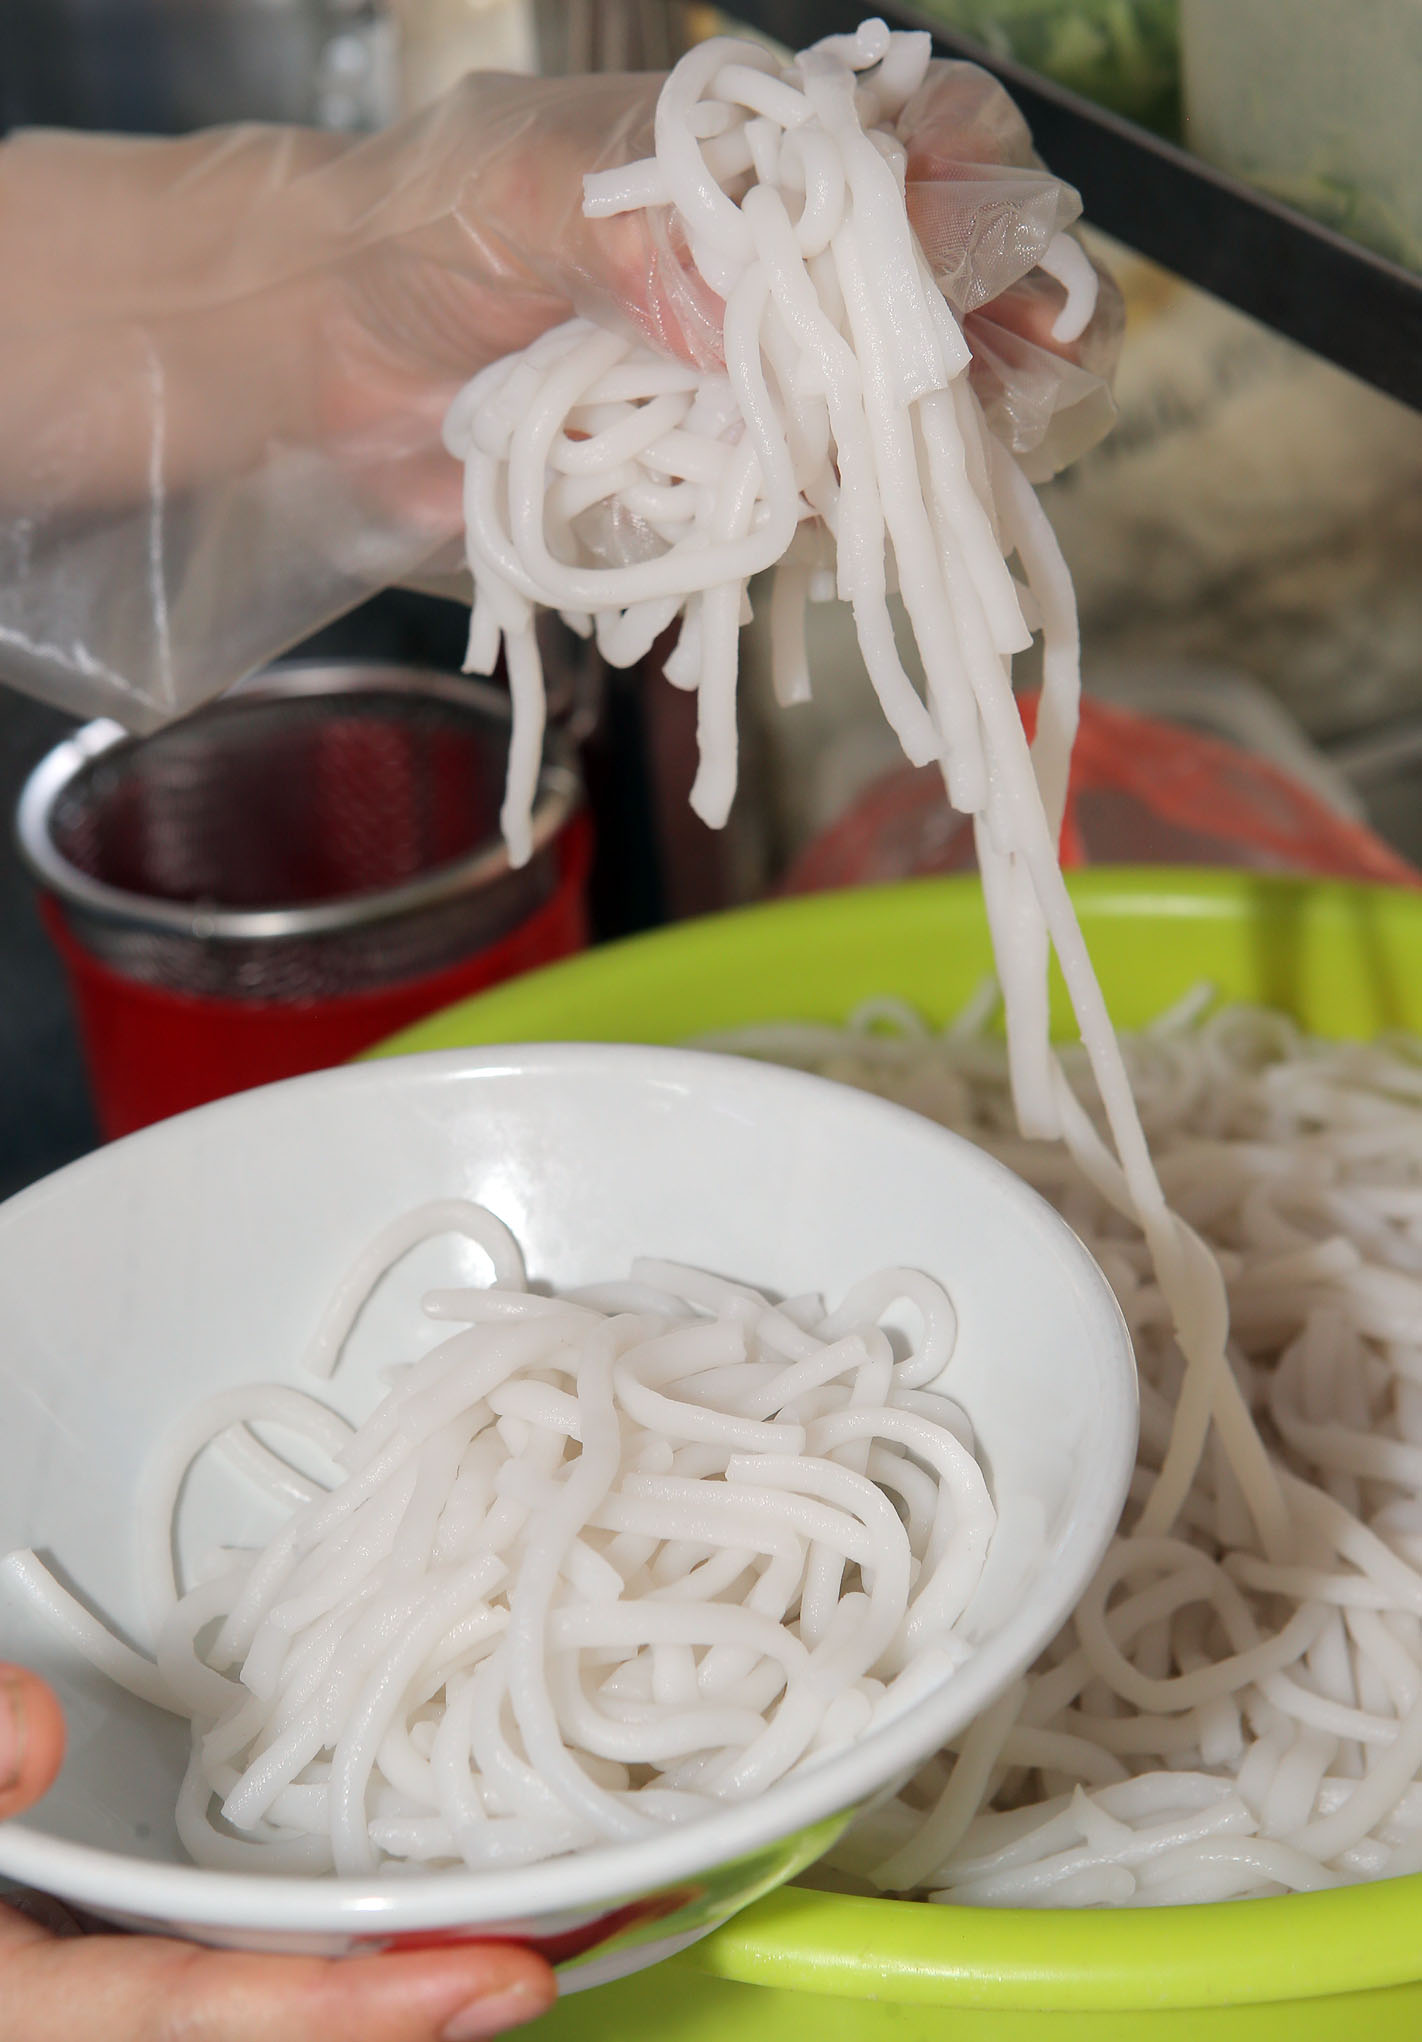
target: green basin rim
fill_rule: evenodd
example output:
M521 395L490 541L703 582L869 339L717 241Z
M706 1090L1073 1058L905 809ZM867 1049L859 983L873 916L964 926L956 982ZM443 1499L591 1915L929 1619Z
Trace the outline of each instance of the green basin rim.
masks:
M1204 2008L1319 1998L1413 1982L1422 1976L1422 1874L1284 1897L1174 1907L1088 1910L963 1908L783 1888L754 1904L693 1949L685 1960L713 1976L741 1983L909 2005L1028 2011Z
M668 1042L750 1021L841 1019L852 1004L876 992L897 992L944 1020L971 994L991 964L977 881L962 877L922 880L779 900L681 923L593 950L500 985L417 1023L368 1055L520 1041L570 1039ZM1095 868L1068 877L1108 1000L1121 1026L1139 1025L1204 977L1228 995L1283 1006L1323 1035L1371 1035L1391 1026L1422 1030L1422 890L1229 871L1176 868ZM1053 1021L1058 1034L1071 1035L1070 1017L1054 970Z

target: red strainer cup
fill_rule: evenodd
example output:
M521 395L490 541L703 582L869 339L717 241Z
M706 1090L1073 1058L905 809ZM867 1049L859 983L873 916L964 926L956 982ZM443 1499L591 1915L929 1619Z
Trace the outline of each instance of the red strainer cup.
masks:
M111 1137L218 1096L341 1061L444 1004L584 946L590 835L571 751L551 735L534 808L534 855L520 871L511 869L497 826L510 733L507 697L476 680L399 667L291 664L273 670L181 723L139 740L109 722L89 724L47 756L28 779L17 814L20 848L42 888L42 914L68 971L101 1129Z

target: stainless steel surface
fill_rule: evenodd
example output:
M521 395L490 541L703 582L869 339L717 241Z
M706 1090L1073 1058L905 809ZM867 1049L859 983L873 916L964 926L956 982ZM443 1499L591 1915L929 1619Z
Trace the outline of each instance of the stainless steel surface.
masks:
M1402 401L1422 410L1422 278L1358 245L1145 130L1039 75L948 32L910 5L887 4L873 8L893 25L929 29L940 55L971 59L1002 79L1032 128L1036 148L1053 170L1080 190L1089 222L1187 280ZM851 31L868 9L862 0L731 0L722 11L794 49L828 33Z
M0 0L0 127L34 123L143 132L179 132L214 123L251 119L358 128L379 125L393 111L393 28L385 0Z
M273 670L196 715L140 741L110 723L89 724L44 759L25 785L16 818L20 850L35 877L60 900L70 928L90 950L130 976L197 994L258 999L316 999L437 971L506 934L553 892L558 876L557 838L580 802L579 779L564 739L550 733L534 816L534 855L524 868L513 870L497 827L510 730L507 696L479 681L398 667L300 663Z
M1390 720L1372 730L1337 743L1329 749L1330 764L1347 779L1361 799L1373 827L1403 855L1422 867L1422 714L1413 713Z
M40 925L29 876L8 843L0 841L0 1106L0 1201L91 1147L98 1138L62 964ZM12 814L24 781L34 766L72 731L72 720L20 694L0 687L0 817Z
M686 17L693 10L675 0L534 0L540 68L547 75L590 72L657 71L668 69L689 45Z

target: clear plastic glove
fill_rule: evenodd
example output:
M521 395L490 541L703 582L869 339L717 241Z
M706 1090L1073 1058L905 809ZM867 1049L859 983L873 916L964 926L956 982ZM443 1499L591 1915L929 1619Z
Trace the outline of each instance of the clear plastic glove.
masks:
M545 2011L555 1994L552 1973L536 1955L513 1946L490 1945L342 1960L226 1953L163 1938L93 1933L54 1903L26 1898L17 1906L0 1906L0 2004L5 2042L56 2042L56 2037L102 2037L104 2042L160 2042L160 2038L202 2037L207 2042L311 2042L312 2037L339 2037L341 2042L477 2042ZM52 1692L30 1672L0 1663L0 1820L19 1814L40 1799L59 1770L64 1748L64 1724Z
M416 118L369 140L249 126L169 142L28 132L0 147L0 658L5 680L80 714L106 714L142 731L198 705L384 585L431 578L458 562L460 480L438 437L447 404L474 371L577 310L707 364L719 355L720 305L690 268L666 213L590 222L582 214L582 176L647 154L660 78L601 76L549 81L478 73ZM1002 89L971 65L936 66L900 124L910 155L910 208L928 254L974 345L979 389L996 427L1040 476L1099 436L1111 416L1105 380L1120 324L1108 289L1087 332L1069 343L1049 335L1068 294L1039 268L1080 208L1076 196L1033 163L1027 131Z
M907 199L911 219L940 286L962 323L974 357L969 376L996 435L1013 451L1031 480L1046 480L1102 438L1115 417L1110 387L1124 329L1124 304L1112 279L1066 233L1082 212L1078 194L1045 171L1032 148L1030 133L1015 103L994 78L973 64L935 63L898 123L908 149ZM1097 282L1094 310L1080 330L1068 315L1068 284L1093 274Z

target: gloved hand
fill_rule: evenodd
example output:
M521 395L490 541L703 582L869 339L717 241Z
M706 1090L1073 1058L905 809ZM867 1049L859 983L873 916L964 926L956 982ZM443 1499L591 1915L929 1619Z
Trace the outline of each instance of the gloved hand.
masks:
M339 351L329 365L328 404L337 420L424 416L437 428L450 400L473 372L575 311L706 366L720 361L722 306L694 268L665 211L590 221L582 213L583 175L648 156L660 76L537 80L474 73L425 116L354 153L343 167L353 193L359 169L374 217L383 187L399 194L395 218L349 263ZM1022 117L1002 86L974 64L939 63L907 107L898 127L909 152L909 214L945 294L969 327L979 394L1006 443L1048 475L1103 436L1113 415L1109 391L1122 325L1119 293L1103 274L1091 325L1071 343L1055 343L1049 332L1066 292L1036 265L1057 235L1081 214L1078 196L1038 164ZM453 530L459 519L458 480L442 457L424 478ZM483 138L477 170L461 157L475 135Z
M582 215L582 176L647 154L659 78L647 76L537 80L476 73L426 112L369 140L249 126L170 141L21 133L0 152L0 664L3 678L81 714L104 713L144 730L198 704L380 587L430 572L459 530L459 472L438 441L446 405L473 371L576 311L631 328L654 344L708 363L719 353L719 305L687 260L665 213L591 222ZM1027 133L1005 93L974 66L936 66L900 123L910 156L910 208L932 263L978 350L979 391L998 430L1043 473L1103 430L1111 407L1102 377L1119 323L1109 291L1082 338L1057 350L1040 344L1064 293L1035 267L1080 205L1032 161Z
M105 2042L158 2042L159 2037L200 2036L211 2042L299 2042L326 2035L352 2042L476 2042L544 2012L554 1996L553 1975L538 1956L513 1946L490 1945L340 1960L226 1953L164 1938L84 1932L83 1926L52 1902L26 1900L21 1907L0 1906L0 1998L6 2042L54 2042L57 2037L103 2036ZM42 1797L59 1768L64 1746L63 1721L51 1690L25 1670L0 1663L0 1819L20 1814Z
M1003 87L975 64L935 63L898 123L908 151L907 209L937 280L962 323L974 357L969 376L994 430L1034 481L1047 479L1103 438L1115 415L1110 389L1124 328L1124 303L1111 277L1073 244L1073 267L1096 272L1096 305L1086 326L1068 339L1053 334L1067 295L1063 283L1040 264L1053 261L1053 245L1081 214L1079 195L1043 170L1022 115Z

